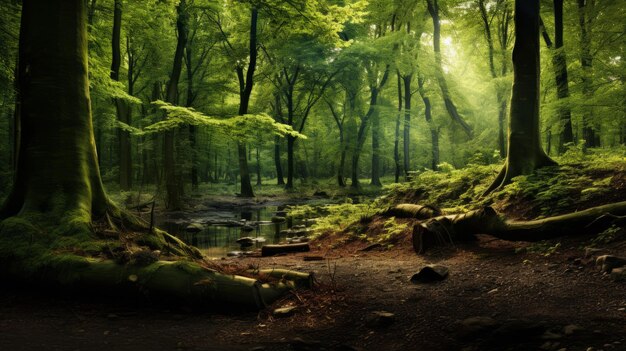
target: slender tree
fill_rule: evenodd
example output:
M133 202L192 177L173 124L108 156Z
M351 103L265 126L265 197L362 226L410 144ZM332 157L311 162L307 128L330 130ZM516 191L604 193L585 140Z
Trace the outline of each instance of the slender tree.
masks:
M188 10L186 0L181 0L177 7L177 17L176 26L178 35L177 44L172 69L166 90L166 101L174 105L178 104L179 91L178 86L182 70L184 51L187 44L188 28ZM179 167L176 166L175 153L175 136L178 130L170 130L165 132L164 139L164 167L166 191L166 205L168 209L180 209L182 205L181 193L182 181Z
M435 61L436 77L439 84L446 109L452 120L459 124L468 136L472 136L472 129L459 113L456 106L453 101L443 72L441 48L440 42L441 32L441 23L439 13L439 9L438 0L427 0L427 8L433 22L433 46L435 57Z

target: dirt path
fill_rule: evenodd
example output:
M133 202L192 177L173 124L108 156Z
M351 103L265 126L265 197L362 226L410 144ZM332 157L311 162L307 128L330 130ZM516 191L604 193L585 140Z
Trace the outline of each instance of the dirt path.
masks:
M256 313L226 314L140 307L119 301L90 302L88 298L78 299L46 297L39 293L23 293L11 287L0 289L0 350L252 350L581 350L626 350L626 282L616 282L598 272L580 249L581 241L564 241L556 254L546 257L535 254L515 253L516 245L482 238L480 243L441 251L419 258L406 246L383 252L360 252L358 244L335 251L319 251L308 254L325 254L330 259L323 261L303 262L303 254L271 258L232 259L236 262L266 267L274 265L298 270L315 272L322 286L317 293L301 292L278 303L272 307L298 306L293 316L273 318L270 309ZM450 277L442 282L424 285L413 285L408 278L427 262L444 264L450 268ZM626 255L626 249L624 245L610 248L607 253ZM394 314L388 318L375 319L373 311L385 311ZM466 318L479 316L474 322L458 323Z

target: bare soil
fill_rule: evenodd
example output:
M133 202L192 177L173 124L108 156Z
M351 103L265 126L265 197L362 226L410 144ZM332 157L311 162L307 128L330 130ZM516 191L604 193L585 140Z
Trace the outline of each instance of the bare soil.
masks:
M263 311L230 313L198 311L191 307L167 308L154 304L96 298L88 296L73 297L53 295L46 291L28 291L3 283L0 289L0 350L469 350L589 350L626 350L626 283L614 281L594 268L593 258L585 258L583 248L590 238L563 239L557 252L549 256L515 251L526 244L504 242L484 236L476 242L438 250L423 256L414 255L406 239L391 250L359 251L367 244L355 241L331 250L330 241L313 244L313 252L269 258L251 257L226 261L264 267L282 267L315 273L320 284L312 291L298 291ZM438 263L450 268L450 276L438 283L415 285L408 279L426 263ZM490 317L498 325L486 331L473 331L459 321L477 316ZM626 242L609 244L602 252L626 257ZM273 308L297 305L294 315L280 318L272 316ZM394 315L384 321L373 318L374 311L388 311ZM323 255L323 261L304 261L302 256Z

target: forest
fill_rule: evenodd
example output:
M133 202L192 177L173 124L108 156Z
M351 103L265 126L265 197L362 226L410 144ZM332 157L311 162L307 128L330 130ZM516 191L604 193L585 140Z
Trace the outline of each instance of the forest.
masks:
M625 3L613 0L0 0L0 279L0 350L140 349L183 350L626 350L626 172Z

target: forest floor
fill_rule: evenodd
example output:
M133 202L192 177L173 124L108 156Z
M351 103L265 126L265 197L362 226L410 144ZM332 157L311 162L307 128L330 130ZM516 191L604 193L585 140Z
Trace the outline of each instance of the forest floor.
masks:
M315 273L320 285L313 291L298 291L260 312L233 313L196 311L191 307L168 309L126 301L112 301L83 297L52 296L5 286L0 291L0 350L376 350L590 350L626 350L626 283L613 281L595 269L593 259L585 257L584 249L590 238L562 239L559 246L548 256L519 249L528 244L504 242L481 236L479 241L436 250L425 256L417 256L412 250L408 236L391 250L360 251L367 245L357 240L332 249L331 240L323 240L311 252L270 258L254 257L227 259L227 263L271 267L275 266ZM417 285L410 282L410 276L426 263L438 263L450 268L450 276L442 282ZM626 242L609 244L600 252L626 256ZM271 314L274 308L296 305L292 315L277 318ZM323 255L323 261L304 261L304 256Z

